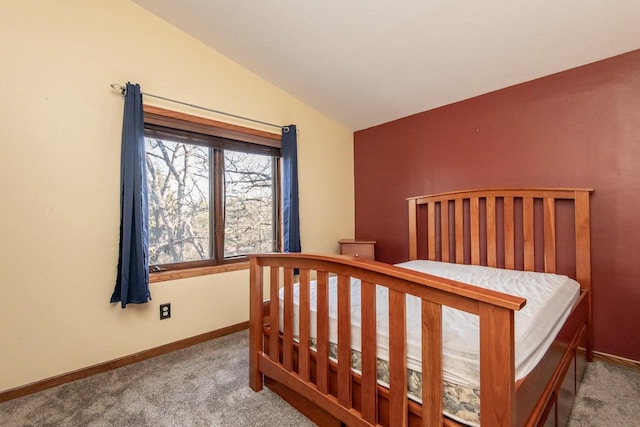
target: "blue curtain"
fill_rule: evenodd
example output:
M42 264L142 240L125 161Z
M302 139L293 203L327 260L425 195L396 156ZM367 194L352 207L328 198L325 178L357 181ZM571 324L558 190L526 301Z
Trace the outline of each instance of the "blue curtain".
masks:
M290 125L283 128L282 135L283 186L283 252L301 252L299 213L298 183L297 146L297 133L295 125Z
M148 248L148 217L147 194L146 163L144 133L144 124L141 89L138 84L127 83L125 94L121 157L121 188L120 201L121 215L119 256L115 288L111 298L111 304L120 301L123 309L130 303L140 304L148 302L151 298L149 287Z

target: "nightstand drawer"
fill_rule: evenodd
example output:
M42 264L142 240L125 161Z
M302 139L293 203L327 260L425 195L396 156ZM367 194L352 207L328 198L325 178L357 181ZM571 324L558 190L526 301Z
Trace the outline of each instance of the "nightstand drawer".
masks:
M368 241L348 239L344 239L339 241L340 247L340 253L344 255L361 258L375 260L375 241Z

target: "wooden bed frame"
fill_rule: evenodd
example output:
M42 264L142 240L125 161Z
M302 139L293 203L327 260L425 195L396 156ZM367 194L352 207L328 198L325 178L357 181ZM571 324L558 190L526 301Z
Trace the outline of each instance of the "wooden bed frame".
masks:
M251 256L250 327L250 388L259 392L265 384L319 425L390 426L423 425L461 425L442 415L442 305L478 314L480 327L480 413L483 426L560 426L566 424L586 363L592 359L589 199L591 189L491 189L445 193L408 199L409 221L409 257L531 271L559 272L575 278L581 285L581 295L554 342L536 368L523 379L515 381L514 314L527 303L524 299L377 262L348 257L301 254L268 254ZM405 308L406 293L422 299L422 405L407 398ZM375 284L389 287L389 378L389 388L378 385L376 371ZM349 278L362 280L362 376L351 369ZM328 277L335 274L338 278L338 360L329 359L327 286ZM317 279L317 345L315 350L297 343L309 343L309 282ZM300 293L300 337L293 337L293 286L296 269L299 273ZM279 319L280 311L278 293L280 285L284 287L283 319ZM271 327L281 321L285 327L281 333Z

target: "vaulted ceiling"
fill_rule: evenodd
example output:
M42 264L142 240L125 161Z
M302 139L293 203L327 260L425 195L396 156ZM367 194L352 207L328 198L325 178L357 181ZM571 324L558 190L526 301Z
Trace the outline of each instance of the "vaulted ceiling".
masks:
M140 5L307 104L355 131L630 51L640 48L640 0L334 0L312 1L280 0L132 0Z

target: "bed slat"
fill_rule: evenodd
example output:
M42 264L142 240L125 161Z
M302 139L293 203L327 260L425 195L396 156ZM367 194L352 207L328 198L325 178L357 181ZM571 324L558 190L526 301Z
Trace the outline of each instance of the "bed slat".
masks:
M329 300L328 293L328 272L322 271L317 271L317 353L316 384L319 391L325 394L328 393L329 387L329 315L328 304Z
M470 199L470 233L471 255L471 265L480 265L480 220L479 197L474 197Z
M505 269L515 269L515 238L514 215L514 201L513 197L503 197L504 209L504 221L503 219L504 227L505 263Z
M455 251L456 255L455 262L460 264L464 263L464 224L463 199L456 199L454 204L455 214Z
M362 366L361 411L364 419L373 424L377 424L377 342L376 319L376 286L369 282L363 281L361 285L361 303L362 311L361 315L362 321L361 337L362 347Z
M436 203L432 202L427 204L428 226L428 240L427 244L428 252L428 259L432 260L436 260L436 240L435 225L436 221L435 214L435 207Z
M487 265L491 267L497 267L497 246L496 223L496 197L486 197L486 205L487 249Z
M299 317L299 374L301 379L306 382L310 382L310 294L310 281L308 269L300 269L299 296L299 302L300 310Z
M555 216L555 200L552 198L545 198L544 201L544 259L544 264L545 272L550 273L556 273L556 239Z
M277 267L270 267L270 324L273 330L278 330L279 326L279 275L280 269ZM272 339L270 342L269 354L272 360L279 361L279 343L277 339Z
M533 198L529 197L523 197L523 234L524 256L524 271L534 271L535 267L534 235L534 207Z
M285 267L284 270L284 320L283 349L283 367L289 371L293 371L293 275L293 268Z
M444 201L440 203L441 209L441 235L442 261L449 262L450 258L450 246L449 223L449 205L448 201Z
M390 388L389 409L391 415L390 420L390 427L402 427L407 426L408 420L408 413L407 406L408 402L407 389L407 369L406 362L407 358L406 339L406 294L390 288L389 293L389 375Z
M417 240L410 237L417 235L417 207L416 200L411 199L413 200L409 200L408 208L409 214L409 259L414 260L418 258L417 251Z
M443 415L442 358L442 306L429 301L423 300L422 305L422 412L422 425L425 427L442 425Z
M338 402L343 406L350 409L352 404L351 381L351 345L350 281L348 276L340 274L338 276L338 373Z

